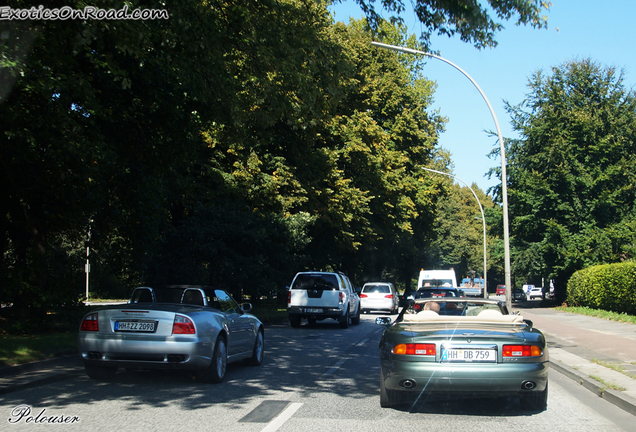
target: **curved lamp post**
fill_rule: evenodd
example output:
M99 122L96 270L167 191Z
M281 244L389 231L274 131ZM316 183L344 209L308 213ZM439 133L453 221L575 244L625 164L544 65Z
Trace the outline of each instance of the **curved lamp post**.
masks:
M509 311L511 308L511 281L509 235L508 210L507 189L507 180L505 150L504 142L496 115L487 97L479 86L471 76L457 65L442 57L429 53L404 47L395 46L373 41L372 40L371 44L378 47L410 54L417 54L422 55L440 60L448 64L456 69L469 79L478 91L486 103L495 123L500 146L501 162L501 170L502 192L504 243L505 267L506 303Z
M483 270L484 290L482 296L487 299L487 248L486 225L485 218L484 214L483 207L474 190L463 180L455 175L440 171L428 168L422 167L422 169L431 172L448 176L458 180L466 185L470 190L477 201L481 213L481 217L483 225Z

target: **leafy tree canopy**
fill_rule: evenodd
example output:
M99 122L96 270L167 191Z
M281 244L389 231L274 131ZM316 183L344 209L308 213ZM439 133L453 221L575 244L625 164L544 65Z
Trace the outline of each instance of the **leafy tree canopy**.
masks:
M463 42L471 43L479 48L493 47L497 45L495 38L496 33L504 28L501 21L516 19L516 25L528 24L536 28L544 28L547 24L547 18L541 14L549 9L551 3L540 0L511 0L507 1L493 0L482 1L476 0L417 0L412 2L414 11L418 19L423 24L420 39L426 49L430 49L430 39L432 34L446 35L450 37L458 35ZM382 10L387 11L390 15L389 21L403 23L404 19L401 15L405 10L405 4L403 0L382 0L378 9L375 0L356 0L369 21L373 28L378 29L382 19Z
M518 254L527 270L540 268L544 276L566 276L586 265L613 262L634 256L633 234L627 232L626 227L633 226L636 195L636 100L634 92L624 87L622 74L613 67L604 67L588 59L567 62L552 69L551 74L536 72L529 81L529 93L525 101L515 106L507 105L514 127L520 134L520 139L507 141L509 198L512 234L524 252Z

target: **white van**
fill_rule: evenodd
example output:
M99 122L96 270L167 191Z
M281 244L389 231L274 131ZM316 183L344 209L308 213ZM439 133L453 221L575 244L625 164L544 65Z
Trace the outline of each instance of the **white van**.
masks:
M418 282L418 289L424 288L445 287L458 287L454 269L446 270L427 270L421 269Z

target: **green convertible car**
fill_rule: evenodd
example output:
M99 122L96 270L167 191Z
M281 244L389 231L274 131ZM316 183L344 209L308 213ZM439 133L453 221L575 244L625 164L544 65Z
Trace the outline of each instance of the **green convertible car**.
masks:
M383 408L426 400L430 397L458 398L463 397L475 398L507 396L520 397L524 406L533 411L544 411L547 406L549 355L545 337L531 322L509 312L504 302L482 299L450 298L427 298L407 301L394 323L389 317L377 317L376 323L388 326L380 341L381 374L380 379L380 403Z

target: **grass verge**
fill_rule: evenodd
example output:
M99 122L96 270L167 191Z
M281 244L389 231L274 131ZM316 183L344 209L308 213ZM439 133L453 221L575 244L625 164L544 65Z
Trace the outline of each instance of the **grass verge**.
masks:
M17 365L42 360L49 358L73 354L77 353L77 332L64 332L62 333L48 333L39 335L17 336L7 335L0 337L0 367Z
M589 316L615 321L628 323L632 324L636 324L636 316L627 314L601 310L589 308L590 307L579 307L561 306L554 308L557 310Z

